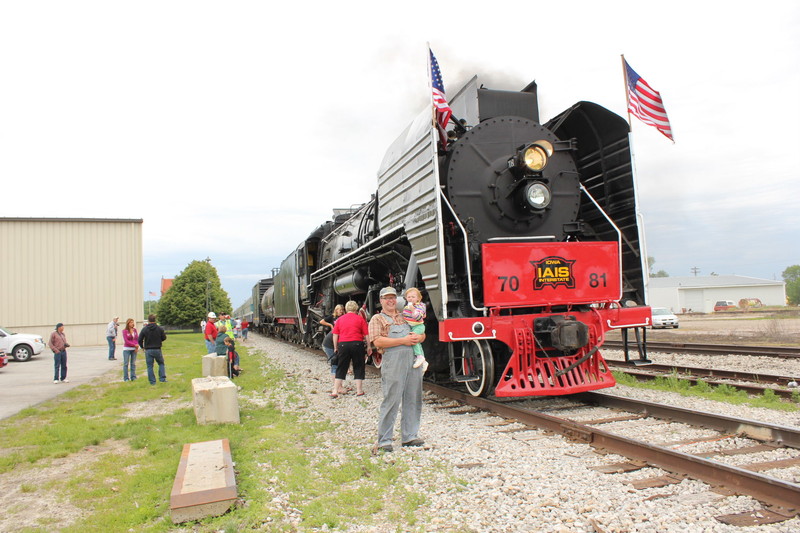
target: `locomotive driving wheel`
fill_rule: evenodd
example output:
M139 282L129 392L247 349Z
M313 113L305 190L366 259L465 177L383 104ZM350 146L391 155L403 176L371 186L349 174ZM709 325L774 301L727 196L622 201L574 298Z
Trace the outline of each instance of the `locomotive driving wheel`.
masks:
M465 381L466 388L471 395L476 397L480 396L485 397L494 389L495 373L494 357L490 346L488 342L484 340L470 340L461 343L463 360L462 365L464 376L470 376L477 378L469 381Z

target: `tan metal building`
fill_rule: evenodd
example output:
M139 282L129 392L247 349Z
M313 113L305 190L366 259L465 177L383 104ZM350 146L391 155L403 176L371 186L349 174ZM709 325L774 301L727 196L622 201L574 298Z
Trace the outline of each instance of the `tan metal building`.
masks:
M121 330L127 318L134 318L140 330L143 317L143 276L142 219L4 218L0 217L0 240L2 259L0 270L0 325L13 331L40 334L47 340L56 323L63 322L68 341L74 346L105 344L106 325L115 316L120 316L120 335L116 343L121 347Z

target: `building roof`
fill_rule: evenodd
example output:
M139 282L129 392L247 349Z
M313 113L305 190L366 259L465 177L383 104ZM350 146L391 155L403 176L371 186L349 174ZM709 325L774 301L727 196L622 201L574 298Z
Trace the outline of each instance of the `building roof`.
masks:
M718 276L695 276L652 278L648 279L650 288L702 288L723 287L746 286L760 286L783 285L786 283L779 280L769 280L758 278L734 275L722 275Z
M167 291L172 286L174 279L162 278L161 281L161 295L163 296Z
M143 219L125 219L103 218L66 218L26 217L0 217L0 221L19 222L92 222L115 223L143 223Z

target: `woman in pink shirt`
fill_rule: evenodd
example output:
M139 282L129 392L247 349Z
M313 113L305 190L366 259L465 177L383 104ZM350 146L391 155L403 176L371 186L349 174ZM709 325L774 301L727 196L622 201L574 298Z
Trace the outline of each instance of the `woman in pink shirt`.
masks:
M136 357L139 349L138 342L138 332L135 327L135 322L133 318L129 318L126 323L123 333L124 346L123 349L123 377L124 381L133 381L137 379L135 370L136 366ZM129 367L130 369L130 377L129 374Z
M342 391L342 384L346 376L352 360L354 378L356 386L357 396L364 396L363 381L365 377L365 358L369 332L367 324L363 317L357 314L358 304L353 301L348 301L345 306L346 314L337 319L332 332L335 357L338 357L334 390L331 395L334 398L338 398L338 391Z

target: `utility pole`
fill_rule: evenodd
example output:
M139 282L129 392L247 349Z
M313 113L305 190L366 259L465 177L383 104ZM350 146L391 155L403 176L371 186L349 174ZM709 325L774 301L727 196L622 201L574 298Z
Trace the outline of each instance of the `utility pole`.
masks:
M211 282L209 278L209 271L207 271L206 295L206 315L211 311L210 306L210 286ZM209 270L211 266L210 263L211 259L208 255L204 261L209 265Z
M700 271L700 268L698 267L692 267L690 270L694 275L696 277Z

